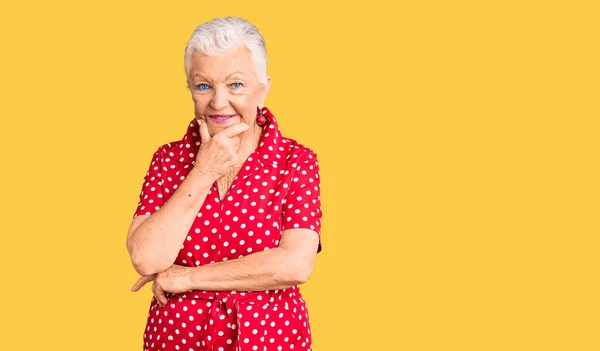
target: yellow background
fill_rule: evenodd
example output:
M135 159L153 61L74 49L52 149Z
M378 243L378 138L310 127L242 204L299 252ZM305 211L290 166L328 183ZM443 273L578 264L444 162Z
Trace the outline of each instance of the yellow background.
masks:
M148 285L136 295L128 290L137 278L125 248L125 237L152 154L159 145L182 137L193 112L183 70L183 50L195 26L218 16L243 16L256 24L266 39L273 86L266 104L278 118L283 133L314 149L319 155L322 176L323 246L312 278L301 288L309 306L315 350L600 350L599 265L599 99L598 8L593 1L413 1L392 5L393 1L336 2L186 1L108 1L97 2L37 1L2 3L0 12L2 205L0 344L2 350L139 350L151 293Z

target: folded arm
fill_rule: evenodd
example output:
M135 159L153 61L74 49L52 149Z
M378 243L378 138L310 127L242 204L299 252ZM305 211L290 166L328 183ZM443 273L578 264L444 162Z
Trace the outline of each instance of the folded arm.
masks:
M225 291L249 291L268 290L288 288L306 282L312 273L319 240L318 234L310 229L290 229L283 232L279 247L254 253L237 259L191 268L187 278L190 290Z
M134 218L129 229L127 237L127 246L133 266L140 275L147 276L164 271L172 266L195 218L214 181L212 177L202 173L194 168L169 199L159 210L150 215L141 215Z
M141 277L132 287L132 291L137 291L148 282L153 281L152 289L161 306L167 303L165 292L180 293L192 290L219 291L256 291L282 289L305 283L312 273L319 243L319 234L309 229L290 229L283 232L279 247L254 253L241 258L195 267L189 267L174 265L165 271L154 275Z

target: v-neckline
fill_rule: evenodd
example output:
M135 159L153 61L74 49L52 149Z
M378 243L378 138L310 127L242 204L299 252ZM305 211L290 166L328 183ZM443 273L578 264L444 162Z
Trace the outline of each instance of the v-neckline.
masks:
M246 171L246 168L249 167L251 168L247 170L251 172L252 168L250 162L254 163L258 161L257 157L252 159L254 160L249 161L250 158L258 154L258 146L248 155L242 164L236 175L232 181L231 185L229 187L223 195L221 199L221 190L219 186L218 178L213 185L216 187L217 196L221 204L221 210L223 205L224 201L228 196L232 188L236 185L241 173Z

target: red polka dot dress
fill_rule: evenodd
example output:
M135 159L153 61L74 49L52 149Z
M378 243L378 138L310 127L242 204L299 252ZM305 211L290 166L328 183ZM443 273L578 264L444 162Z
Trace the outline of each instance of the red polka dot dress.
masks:
M267 108L263 108L263 113L268 119L262 130L259 145L246 160L223 200L220 200L217 181L213 184L193 223L174 264L194 267L238 258L278 246L283 230L304 227L314 231L320 236L322 214L321 210L319 169L316 154L310 149L293 140L282 136L275 118ZM192 291L170 295L168 304L161 308L153 296L143 337L143 349L149 351L276 351L287 350L304 351L313 350L308 310L297 285L286 289L262 291ZM182 140L162 145L154 155L143 185L139 203L134 216L150 215L159 209L177 189L195 164L195 157L201 141L195 118L190 124ZM320 241L317 252L321 251Z

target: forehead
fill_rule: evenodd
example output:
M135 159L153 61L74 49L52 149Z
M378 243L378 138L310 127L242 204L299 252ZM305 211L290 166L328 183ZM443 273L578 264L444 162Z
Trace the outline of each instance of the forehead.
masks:
M245 45L241 44L235 48L219 54L211 56L199 53L192 54L190 62L190 75L193 79L197 75L212 79L222 79L237 71L242 73L247 76L254 75L252 63L251 51Z

